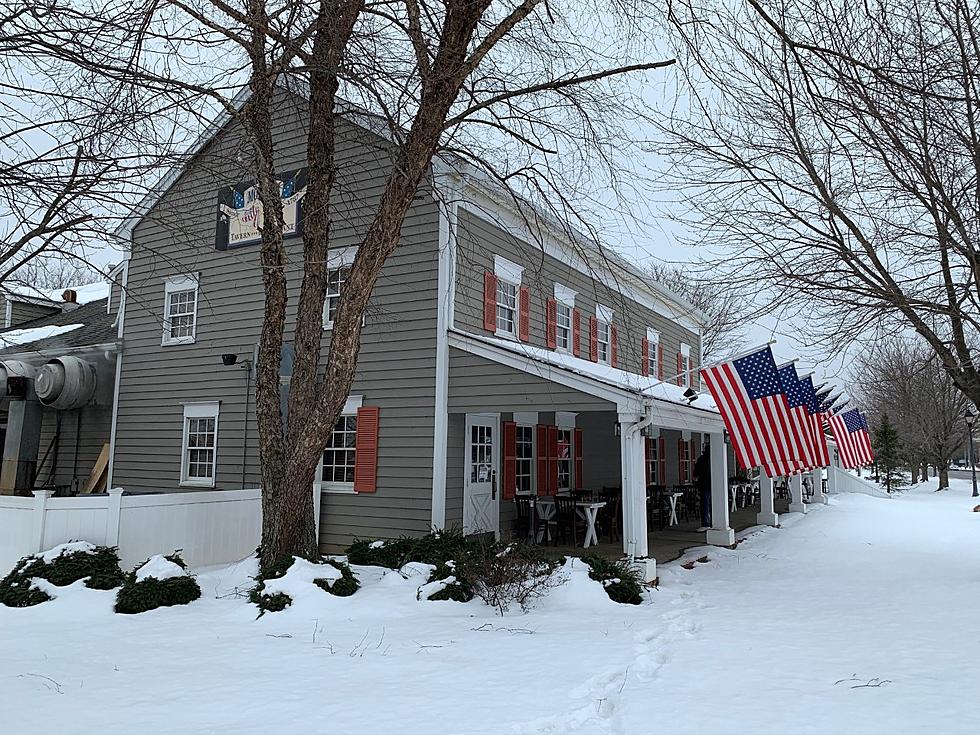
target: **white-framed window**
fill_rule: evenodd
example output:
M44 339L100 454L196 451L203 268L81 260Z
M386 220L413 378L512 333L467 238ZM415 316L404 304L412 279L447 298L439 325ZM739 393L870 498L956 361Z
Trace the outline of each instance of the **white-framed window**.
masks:
M659 438L650 437L646 439L646 472L647 484L659 484L660 452L660 445Z
M196 338L196 323L199 283L197 274L170 277L165 280L165 295L162 346L194 343Z
M183 427L181 473L181 486L214 487L218 428L219 401L185 403L183 407Z
M555 283L554 292L556 304L556 349L571 353L573 348L572 340L573 332L572 328L573 312L575 301L576 293L562 284Z
M613 321L614 313L612 309L597 303L596 308L597 330L597 348L598 362L606 364L611 364L611 326Z
M681 373L678 382L683 387L691 387L691 375L688 371L691 369L690 346L681 342L679 356L679 373Z
M323 329L332 329L342 288L348 277L356 252L356 247L348 247L329 252L328 259L327 289L323 309Z
M317 469L315 487L320 491L354 493L354 475L356 460L357 410L362 404L362 396L350 396L347 401L331 433Z
M658 356L659 348L659 333L655 330L647 328L647 354L643 357L647 361L648 375L659 379L663 377L660 373Z
M573 430L559 427L557 433L557 455L558 477L558 492L566 492L570 490L572 482L572 446Z
M534 456L534 426L518 424L516 428L516 492L523 494L532 494L534 490L533 478Z
M519 321L519 296L523 275L523 267L499 256L494 255L494 273L496 277L496 335L504 337L516 339L518 335Z

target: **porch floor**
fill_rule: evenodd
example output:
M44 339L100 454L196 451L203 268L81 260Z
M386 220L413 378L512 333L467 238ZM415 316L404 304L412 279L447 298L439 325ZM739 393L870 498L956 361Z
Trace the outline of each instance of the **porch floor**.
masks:
M700 519L681 520L679 524L662 530L655 526L648 534L648 546L650 555L659 563L665 563L681 557L687 549L706 545L706 533L695 530L700 526ZM607 536L600 535L599 543L584 550L581 546L561 545L544 547L549 557L580 556L585 553L598 555L612 559L623 557L623 546L621 541L609 542ZM761 508L756 504L730 513L730 526L737 532L753 526L758 525L756 517ZM788 513L789 500L777 498L774 502L774 511L780 515Z

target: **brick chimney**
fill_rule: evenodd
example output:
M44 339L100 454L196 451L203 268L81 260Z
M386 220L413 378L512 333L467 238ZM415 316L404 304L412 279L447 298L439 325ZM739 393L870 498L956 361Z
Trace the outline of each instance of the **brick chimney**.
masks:
M66 289L62 294L62 298L64 302L73 304L77 303L77 292L72 289Z

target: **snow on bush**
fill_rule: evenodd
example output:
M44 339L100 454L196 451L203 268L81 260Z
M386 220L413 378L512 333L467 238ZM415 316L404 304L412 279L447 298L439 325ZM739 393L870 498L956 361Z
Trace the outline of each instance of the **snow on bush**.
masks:
M0 583L0 604L10 607L29 607L52 599L51 595L36 584L34 580L41 579L57 587L63 587L84 579L85 586L93 589L106 590L120 586L123 582L123 575L116 550L110 547L96 546L86 542L69 542L37 554L22 558Z
M601 583L607 594L614 602L630 604L641 604L643 600L644 581L636 570L623 560L609 560L597 555L588 555L581 560L588 565L590 578Z
M260 608L260 616L266 612L278 612L289 606L295 601L313 598L321 594L317 589L327 592L335 596L344 597L352 595L358 590L359 584L350 567L344 562L326 558L322 563L314 563L298 557L293 557L276 566L267 574L256 577L257 584L250 594L250 600Z
M125 614L136 614L163 607L187 604L201 597L200 587L195 579L186 571L186 564L177 553L168 556L158 555L152 557L142 564L134 571L126 575L125 582L117 595L115 612Z

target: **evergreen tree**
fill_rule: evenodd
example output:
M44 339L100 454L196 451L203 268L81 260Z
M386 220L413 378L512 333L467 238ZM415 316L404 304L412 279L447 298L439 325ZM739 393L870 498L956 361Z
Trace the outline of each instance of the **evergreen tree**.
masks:
M901 458L901 448L898 433L889 418L887 414L883 414L873 436L873 446L876 456L876 461L879 472L879 481L883 481L888 492L902 486L903 476L899 469Z

